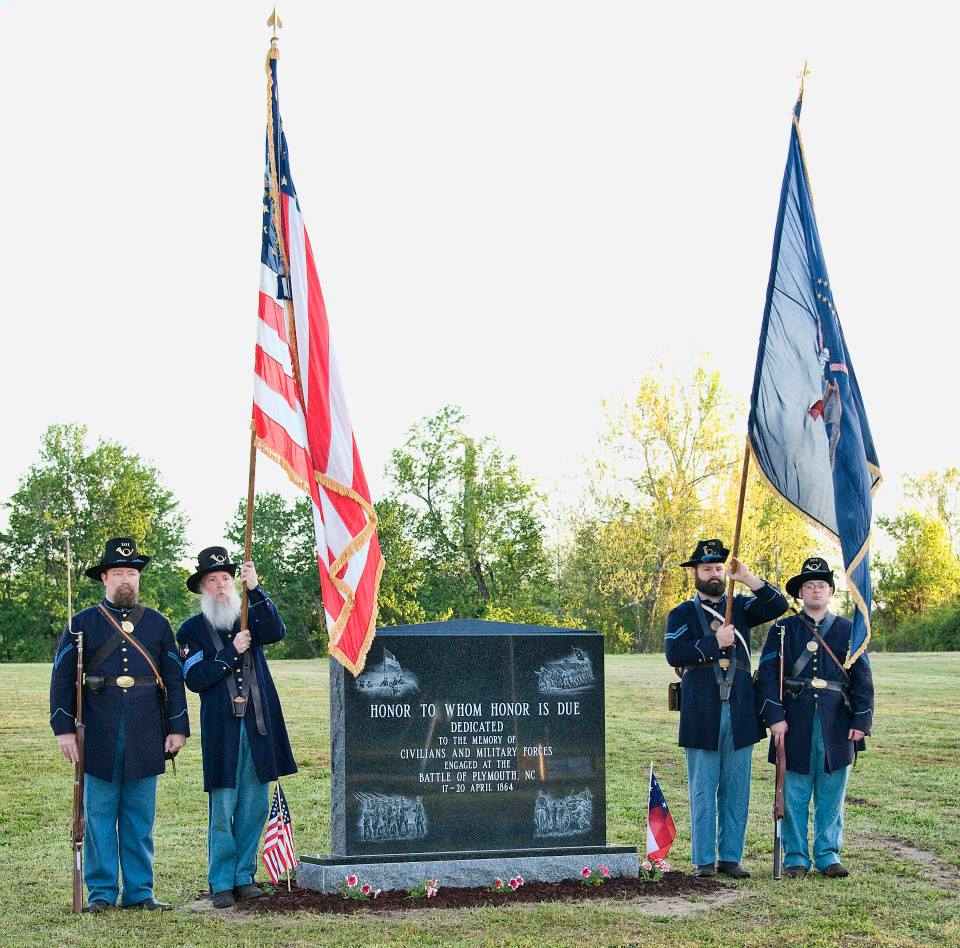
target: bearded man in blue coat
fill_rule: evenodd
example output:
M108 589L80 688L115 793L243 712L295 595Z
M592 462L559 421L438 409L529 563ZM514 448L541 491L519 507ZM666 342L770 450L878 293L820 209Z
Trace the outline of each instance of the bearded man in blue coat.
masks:
M139 604L140 574L151 558L141 555L133 538L121 537L108 540L100 562L86 570L87 577L104 585L103 601L76 614L60 641L53 666L50 693L50 722L64 757L74 765L78 760L76 724L77 637L83 636L84 671L83 722L85 729L84 780L84 877L88 899L85 911L101 914L120 900L121 907L166 911L171 905L154 899L153 832L156 810L157 776L165 771L165 755L172 757L182 748L190 732L181 668L169 622L162 614Z
M697 876L714 876L719 872L740 880L750 875L741 865L747 827L752 748L763 736L757 717L750 665L750 628L777 618L787 609L787 600L777 588L752 574L736 557L724 568L729 552L718 539L700 541L689 560L679 565L692 569L696 594L669 612L665 637L666 660L681 674L681 693L679 745L685 748L690 794L692 859ZM726 597L726 577L747 586L753 595L734 595L730 625L725 623Z
M177 634L186 686L201 695L201 741L205 790L208 794L208 877L215 908L227 908L237 900L258 897L264 893L255 880L259 840L270 811L269 782L297 771L278 698L262 647L282 640L286 632L282 618L259 584L254 562L232 563L225 547L209 547L199 553L197 570L187 581L188 588L201 597L201 612L184 622ZM238 569L249 599L248 628L240 629L241 602L234 579Z
M843 838L843 807L849 771L857 752L865 750L864 736L871 734L874 691L869 661L865 651L847 671L842 665L849 648L852 622L831 612L828 604L834 592L834 574L824 558L816 556L806 559L800 573L785 584L789 595L802 600L803 612L777 622L770 630L760 658L757 682L757 703L762 718L771 732L769 762L776 763L776 746L783 744L786 755L783 828L784 872L788 878L804 878L812 868L807 837L811 795L814 802L813 866L827 878L843 878L849 874L839 859Z

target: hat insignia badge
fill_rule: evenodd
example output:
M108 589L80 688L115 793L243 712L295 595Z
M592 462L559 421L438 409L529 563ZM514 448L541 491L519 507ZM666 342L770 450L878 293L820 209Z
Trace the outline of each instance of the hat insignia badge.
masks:
M117 551L121 557L130 557L132 554L132 548L129 546L118 546Z
M715 551L711 544L704 547L703 552L704 555L714 555Z
M211 554L211 560L219 564L223 564L226 560L226 556L222 554Z

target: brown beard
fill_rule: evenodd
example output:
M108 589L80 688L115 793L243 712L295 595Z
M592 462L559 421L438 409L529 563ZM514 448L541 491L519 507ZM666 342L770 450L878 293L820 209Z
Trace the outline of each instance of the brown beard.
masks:
M710 596L722 596L724 591L725 585L723 581L719 579L702 580L695 577L695 588L700 592Z
M138 600L137 592L130 585L123 584L116 589L112 600L114 605L123 608L129 609L136 605Z

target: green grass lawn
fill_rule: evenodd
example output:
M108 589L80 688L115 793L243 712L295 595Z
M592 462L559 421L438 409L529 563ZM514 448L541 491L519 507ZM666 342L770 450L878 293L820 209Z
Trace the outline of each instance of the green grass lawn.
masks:
M737 903L687 920L649 917L634 900L445 911L418 908L406 914L343 918L309 916L255 917L241 923L203 913L111 913L102 917L71 915L69 841L72 770L60 756L47 722L48 665L0 665L0 945L205 946L349 944L462 944L835 945L960 944L960 764L960 654L873 655L877 692L876 735L850 778L844 861L853 873L847 880L772 881L770 861L772 769L766 762L766 744L757 745L745 865L754 872ZM607 659L608 842L643 846L647 771L652 760L679 829L670 860L684 869L689 861L689 821L682 751L676 746L677 716L665 710L666 686L672 674L660 656L614 656ZM326 660L277 662L272 665L301 772L284 782L301 852L329 852L329 770ZM206 802L201 783L199 736L195 735L179 758L177 775L160 778L156 835L157 897L174 902L189 901L206 888L205 841ZM899 852L892 838L899 837L943 860L936 875L918 859ZM191 695L191 720L198 722L197 696Z

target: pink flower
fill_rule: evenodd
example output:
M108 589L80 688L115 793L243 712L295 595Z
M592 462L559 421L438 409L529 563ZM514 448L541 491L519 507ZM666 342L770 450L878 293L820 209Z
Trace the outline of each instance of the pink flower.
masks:
M641 867L643 871L648 872L652 870L653 866L649 860L645 860L641 863Z
M429 882L430 886L434 887L434 889L437 885L438 881L437 879L430 879Z
M375 899L380 895L382 890L378 888L378 889L375 890L373 894L373 898Z
M599 870L601 874L604 878L609 878L610 873L608 867L603 864L599 864Z
M504 884L502 879L496 878L494 882L494 888L498 890L502 889Z
M371 887L368 883L364 883L360 890L362 894L367 895L371 892Z
M583 867L581 870L581 876L584 878L588 878L592 875L590 867Z
M516 878L514 878L509 881L510 888L515 891L518 888L519 884Z
M358 880L356 875L349 875L346 879L347 885L352 888L357 885Z
M516 878L518 885L522 886L524 884L524 880L522 876L518 875Z

